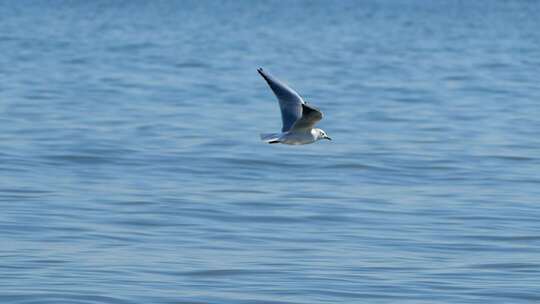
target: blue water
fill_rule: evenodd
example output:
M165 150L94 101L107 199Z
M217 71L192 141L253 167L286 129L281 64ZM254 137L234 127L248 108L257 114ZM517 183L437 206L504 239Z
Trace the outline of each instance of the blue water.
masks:
M3 1L0 11L0 303L239 303L244 304L385 303L540 303L540 1L386 1ZM284 80L326 113L320 125L334 140L303 146L266 145L259 141L258 133L280 131L280 115L276 100L255 69L260 66Z

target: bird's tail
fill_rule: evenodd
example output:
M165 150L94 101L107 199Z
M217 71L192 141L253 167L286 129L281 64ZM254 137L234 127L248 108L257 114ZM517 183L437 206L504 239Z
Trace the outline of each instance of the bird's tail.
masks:
M267 143L271 144L275 143L279 143L279 135L281 134L273 133L262 133L264 134L260 134L260 136L261 140L266 142Z

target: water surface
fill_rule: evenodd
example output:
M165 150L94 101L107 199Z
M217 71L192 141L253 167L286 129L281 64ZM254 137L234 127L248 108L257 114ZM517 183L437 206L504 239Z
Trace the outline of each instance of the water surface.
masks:
M5 2L0 13L0 303L281 303L535 303L540 301L540 206L540 136L540 40L539 3L533 1L410 1L220 1L174 1ZM259 143L258 133L279 131L280 115L275 98L255 70L259 65L286 81L327 115L320 124L335 141L297 147Z

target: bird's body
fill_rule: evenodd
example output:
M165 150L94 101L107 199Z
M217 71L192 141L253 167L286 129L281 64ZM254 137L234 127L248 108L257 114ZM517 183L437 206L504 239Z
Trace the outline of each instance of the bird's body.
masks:
M321 137L320 129L312 129L304 132L289 132L291 131L286 132L270 134L261 134L261 139L269 143L279 143L293 145L298 145L314 143L316 141Z
M261 134L261 139L268 143L279 143L293 145L307 144L312 143L320 139L326 139L331 140L322 129L314 128L314 125L323 118L322 112L318 109L308 104L293 90L288 86L259 68L258 72L266 81L278 99L281 111L283 125L281 133Z
M313 129L309 131L311 132L284 132L282 136L281 137L280 142L285 144L294 145L307 144L315 142L318 138L314 129Z

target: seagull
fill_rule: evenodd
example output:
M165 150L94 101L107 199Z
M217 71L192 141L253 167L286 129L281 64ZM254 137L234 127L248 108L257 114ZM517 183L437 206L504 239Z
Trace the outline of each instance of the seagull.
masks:
M261 68L256 70L265 80L278 99L281 111L282 121L282 126L281 133L266 133L259 135L264 142L271 144L279 143L291 145L296 145L309 144L321 139L332 140L322 129L314 128L315 124L323 118L323 113L315 107L307 104L296 92L284 83L267 73Z

